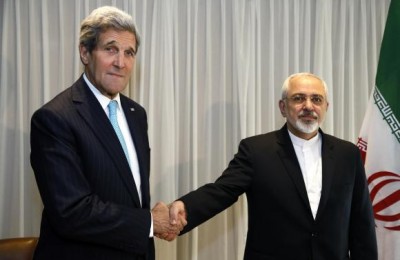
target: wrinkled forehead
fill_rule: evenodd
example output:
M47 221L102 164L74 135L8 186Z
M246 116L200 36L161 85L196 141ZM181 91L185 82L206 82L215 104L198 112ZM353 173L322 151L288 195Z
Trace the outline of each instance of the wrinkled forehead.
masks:
M135 36L132 32L125 30L117 30L113 28L111 28L101 32L99 35L98 46L113 44L118 45L122 45L126 47L127 48L131 48L135 50L136 50L136 40Z

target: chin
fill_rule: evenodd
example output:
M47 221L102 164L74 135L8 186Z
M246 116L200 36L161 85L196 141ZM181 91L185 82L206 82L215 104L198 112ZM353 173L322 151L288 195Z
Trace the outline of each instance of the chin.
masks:
M315 122L303 122L299 120L297 120L295 125L298 130L306 134L310 134L315 132L318 131L319 127L319 126L318 122L314 121Z

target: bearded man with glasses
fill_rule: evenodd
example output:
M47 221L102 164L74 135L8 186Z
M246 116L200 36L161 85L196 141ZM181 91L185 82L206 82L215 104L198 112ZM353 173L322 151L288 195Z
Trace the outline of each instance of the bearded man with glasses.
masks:
M282 88L282 100L279 101L279 106L281 113L287 120L287 127L290 132L303 139L308 140L317 135L318 130L324 119L329 104L326 99L327 95L327 87L325 82L312 74L306 73L298 73L300 74L295 74L286 79Z
M239 196L246 192L248 204L248 231L244 259L253 260L329 260L377 260L377 246L373 213L365 174L359 150L354 144L324 133L320 128L328 108L327 85L322 79L310 73L299 73L287 77L282 88L282 99L278 102L282 116L286 118L286 124L279 130L245 139L240 142L239 150L221 176L213 183L207 184L173 202L170 208L171 223L178 222L180 217L186 217L188 225L184 228L181 234L187 232L209 219L236 202ZM168 233L162 236L168 239Z

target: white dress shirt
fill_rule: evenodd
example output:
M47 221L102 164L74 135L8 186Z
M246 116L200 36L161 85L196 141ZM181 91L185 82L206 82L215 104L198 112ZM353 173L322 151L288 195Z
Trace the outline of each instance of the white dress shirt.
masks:
M138 193L140 203L142 203L141 183L140 172L138 162L137 154L125 115L121 106L120 97L119 92L114 99L118 102L117 115L118 124L122 133L127 147L129 158L129 163L130 167L135 183ZM109 113L108 104L110 103L111 99L101 94L99 90L93 86L87 78L85 74L83 74L83 78L97 99L100 103L107 116L109 117ZM153 218L151 214L151 224L149 233L149 237L154 237L153 222Z
M137 189L140 202L142 202L141 183L140 172L139 168L137 155L135 147L133 141L127 122L125 115L121 106L120 97L119 92L114 99L118 102L117 114L117 118L119 127L122 133L127 147L129 158L129 163L130 167ZM93 86L84 73L83 77L85 81L88 85L90 89L96 97L100 103L106 114L109 118L109 113L108 104L110 103L111 99L101 94L99 90Z
M289 131L289 134L293 144L300 166L305 184L307 192L310 205L314 219L315 219L320 201L322 185L322 165L321 150L322 144L320 132L314 137L309 140L302 139L294 135Z

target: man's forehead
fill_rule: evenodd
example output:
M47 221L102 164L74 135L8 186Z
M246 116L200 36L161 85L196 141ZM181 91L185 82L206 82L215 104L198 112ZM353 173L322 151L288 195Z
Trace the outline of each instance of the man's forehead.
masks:
M318 82L322 85L322 80L317 77L315 77L311 75L298 75L300 76L296 76L291 79L291 81L292 83L297 82L309 81Z
M135 36L132 32L128 31L121 31L113 29L109 29L105 31L104 31L99 34L99 43L103 45L111 44L124 45L130 48L134 48L136 44L136 40Z
M300 89L305 90L310 90L318 92L324 92L324 88L323 84L321 80L315 77L309 76L300 76L293 78L290 82L289 91L295 91Z

